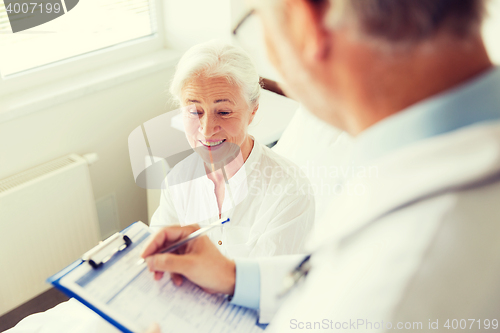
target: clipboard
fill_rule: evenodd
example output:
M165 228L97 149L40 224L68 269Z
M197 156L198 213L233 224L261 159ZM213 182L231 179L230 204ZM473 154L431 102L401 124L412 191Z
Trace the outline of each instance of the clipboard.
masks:
M262 326L258 324L258 316L255 310L243 308L229 303L225 295L209 294L187 280L179 287L174 286L167 273L161 281L155 281L145 264L138 264L140 253L146 241L152 233L147 225L139 221L107 239L86 253L81 258L46 280L68 296L73 297L123 332L144 332L154 321L159 324L163 333L174 332L228 332L233 331L252 332L262 332Z

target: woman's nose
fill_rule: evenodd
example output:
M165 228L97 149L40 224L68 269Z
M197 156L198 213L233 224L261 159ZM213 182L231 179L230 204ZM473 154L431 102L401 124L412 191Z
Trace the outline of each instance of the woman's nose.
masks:
M204 115L204 116L200 118L200 124L199 131L204 137L208 138L212 136L221 130L221 126L217 123L217 121L214 116Z

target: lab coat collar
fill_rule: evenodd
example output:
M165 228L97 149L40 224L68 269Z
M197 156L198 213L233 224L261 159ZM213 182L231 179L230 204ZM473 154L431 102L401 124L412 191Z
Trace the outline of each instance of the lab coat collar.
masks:
M500 67L495 67L458 86L422 101L375 124L361 133L355 140L353 163L357 165L368 163L373 160L398 149L402 149L421 140L446 133L481 122L500 119Z
M308 242L307 249L312 251L323 245L335 243L336 244L369 225L381 217L403 207L436 194L468 187L480 183L487 183L500 174L500 122L491 122L471 126L445 135L424 140L406 149L395 152L373 162L378 169L378 176L373 178L352 180L351 189L364 187L365 191L363 195L349 195L345 192L333 200L329 209L317 225Z

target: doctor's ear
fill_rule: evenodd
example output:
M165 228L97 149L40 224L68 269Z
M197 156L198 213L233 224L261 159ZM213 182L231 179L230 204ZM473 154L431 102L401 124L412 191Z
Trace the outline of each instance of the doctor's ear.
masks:
M325 23L325 17L329 8L329 1L319 0L312 1L310 0L286 0L287 26L292 43L305 62L315 62L326 58L329 52L331 35Z

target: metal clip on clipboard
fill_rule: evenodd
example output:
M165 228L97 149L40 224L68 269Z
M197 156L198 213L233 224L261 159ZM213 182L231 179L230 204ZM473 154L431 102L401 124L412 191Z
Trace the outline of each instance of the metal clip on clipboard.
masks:
M107 262L116 254L122 251L128 247L132 244L132 240L126 235L120 233L116 233L109 237L98 245L84 254L82 257L82 260L86 261L95 269L97 269Z

